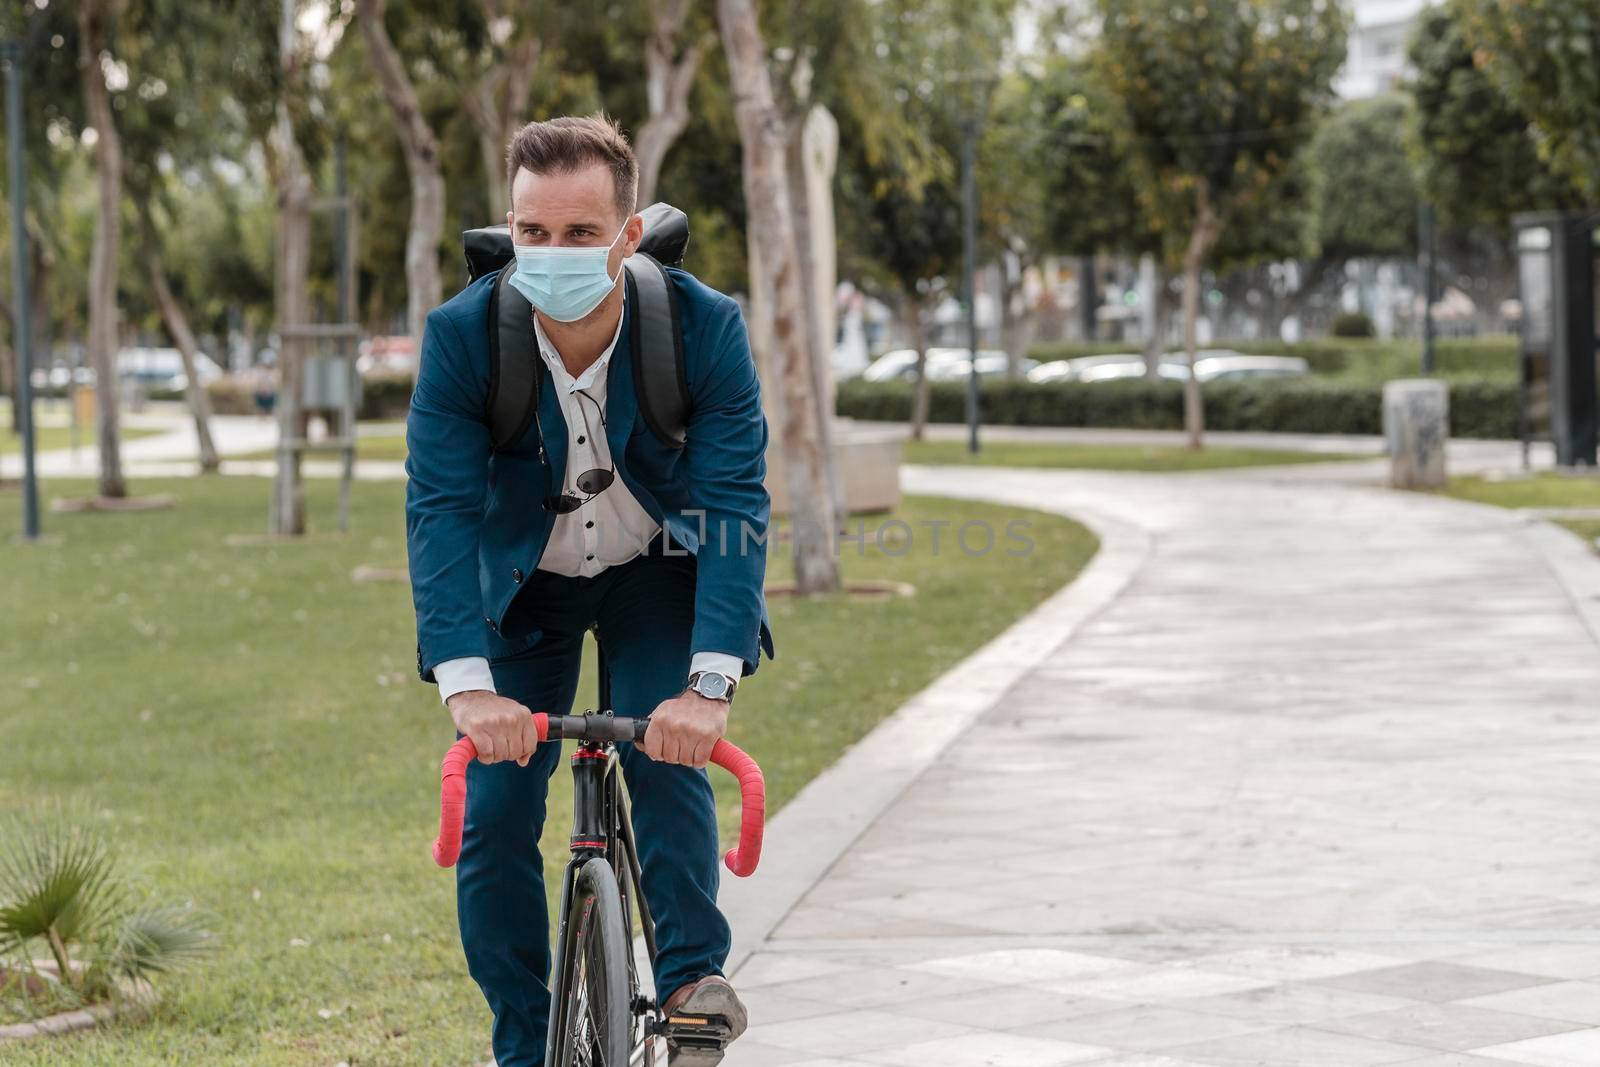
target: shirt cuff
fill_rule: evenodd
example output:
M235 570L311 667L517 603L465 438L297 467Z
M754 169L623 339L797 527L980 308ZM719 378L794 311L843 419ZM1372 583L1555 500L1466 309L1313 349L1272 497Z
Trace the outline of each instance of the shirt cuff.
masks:
M464 657L441 662L434 667L434 674L442 701L447 702L450 697L460 692L472 690L482 690L496 692L493 676L487 659L483 657Z
M743 675L744 660L739 656L719 652L704 651L694 653L691 660L690 675L700 672L710 672L724 675L737 682Z

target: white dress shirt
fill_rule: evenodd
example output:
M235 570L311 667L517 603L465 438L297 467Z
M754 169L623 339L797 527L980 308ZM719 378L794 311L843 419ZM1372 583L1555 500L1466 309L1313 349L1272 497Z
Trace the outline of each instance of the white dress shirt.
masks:
M638 557L661 528L617 476L610 486L572 512L557 515L537 570L573 577L589 577ZM567 427L567 458L561 491L585 499L575 483L579 476L592 469L614 471L605 430L607 371L621 331L621 317L608 347L578 378L571 376L535 315L535 334L540 354L551 375ZM445 702L455 693L470 690L496 691L487 658L467 657L442 662L433 669L441 697ZM709 671L739 679L743 670L742 658L722 652L696 651L691 659L690 672Z

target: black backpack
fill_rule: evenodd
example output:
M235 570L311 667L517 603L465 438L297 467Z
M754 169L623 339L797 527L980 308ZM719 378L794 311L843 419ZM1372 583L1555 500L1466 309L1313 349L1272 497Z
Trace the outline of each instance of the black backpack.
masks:
M675 290L665 268L682 264L689 236L686 214L663 202L642 210L645 233L637 252L624 261L628 300L632 308L630 339L634 376L641 412L649 429L665 446L683 448L689 411L689 393L684 366L682 335ZM503 270L493 288L489 303L490 385L486 416L496 450L512 446L526 431L537 405L542 363L537 355L530 302L508 282L513 271ZM514 258L510 230L505 224L464 231L462 240L470 281L507 266Z

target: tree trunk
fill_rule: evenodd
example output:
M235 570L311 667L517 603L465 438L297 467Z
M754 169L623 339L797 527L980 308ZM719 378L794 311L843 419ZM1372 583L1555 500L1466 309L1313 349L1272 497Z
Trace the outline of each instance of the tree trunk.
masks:
M280 99L268 146L277 194L278 219L275 250L275 314L279 335L277 400L275 406L280 446L271 515L271 532L281 535L302 535L306 528L303 481L299 453L284 446L304 436L299 404L305 340L285 334L309 321L308 279L310 256L312 183L295 134L287 99ZM297 64L295 41L295 0L283 0L280 30L280 57L287 95L295 80Z
M1086 342L1092 342L1097 339L1098 327L1098 298L1096 282L1096 257L1093 253L1079 257L1079 307L1081 338Z
M665 155L686 128L689 118L688 102L704 49L704 42L697 39L681 46L680 41L690 10L690 0L652 0L652 32L646 41L644 58L646 90L649 114L637 134L634 145L638 164L638 204L643 208L654 201Z
M832 197L832 151L837 143L837 128L830 115L818 106L832 130L833 144L820 160L809 156L813 110L786 119L786 168L801 286L801 296L806 313L801 318L812 379L813 401L816 406L822 448L831 459L833 452L833 424L836 406L832 364L834 321L832 302L836 285L836 249ZM847 514L843 489L832 461L825 465L837 515ZM813 199L811 167L820 161L828 172L822 195Z
M197 344L186 314L170 288L165 272L156 232L146 213L147 209L142 204L140 209L145 239L144 255L150 274L151 285L164 323L175 346L179 350L187 379L186 399L196 426L199 449L201 472L214 474L219 468L219 460L210 431L211 406L208 393L198 374Z
M464 107L474 127L484 171L489 210L496 221L508 215L510 205L506 155L511 138L524 122L523 112L543 48L543 39L536 33L528 33L506 52L493 58L487 70L463 97ZM485 18L493 25L505 16L498 3L484 2Z
M1141 274L1148 272L1147 292L1149 303L1147 317L1148 327L1144 341L1143 352L1146 378L1153 381L1160 379L1160 367L1164 353L1169 301L1166 271L1156 257L1146 255L1141 263Z
M420 366L421 343L427 314L441 302L442 287L438 254L444 219L445 187L440 167L438 140L421 113L419 102L399 54L384 28L385 0L357 0L356 12L372 64L392 114L401 141L411 185L411 209L405 260L408 295L407 320L413 353L417 358L412 373Z
M908 322L914 347L917 354L910 436L913 441L923 441L928 418L930 388L927 376L927 334L925 314L926 309L921 300L915 293L906 298L909 309Z
M813 393L814 382L806 348L801 278L786 177L784 128L774 100L765 47L751 0L718 0L719 24L735 97L735 110L743 151L742 169L749 227L761 249L760 268L768 273L772 337L783 389L781 439L789 481L796 590L801 596L840 588L834 545L836 519L827 468L832 458L824 451Z
M1014 380L1023 376L1022 365L1033 337L1034 315L1026 300L1026 273L1029 263L1014 253L1004 252L999 256L1001 329L1002 345L1007 355L1007 374Z
M9 429L16 434L20 428L16 384L16 353L10 344L0 340L0 393L11 400L9 411ZM16 321L8 301L0 297L0 317L6 320L6 338L15 337Z
M1184 419L1189 447L1197 450L1203 448L1204 416L1200 385L1195 373L1197 358L1197 329L1200 301L1201 270L1215 237L1216 221L1206 185L1203 181L1196 187L1196 221L1183 257L1184 283L1182 302L1184 321L1184 339L1188 370L1184 392Z
M88 354L96 375L97 427L100 465L99 492L102 497L124 497L127 492L121 465L116 356L118 345L116 285L119 249L122 164L120 140L114 124L109 94L101 63L106 47L108 13L100 0L81 0L78 13L80 44L79 64L88 122L97 131L94 149L98 196L96 227L91 260L89 292Z

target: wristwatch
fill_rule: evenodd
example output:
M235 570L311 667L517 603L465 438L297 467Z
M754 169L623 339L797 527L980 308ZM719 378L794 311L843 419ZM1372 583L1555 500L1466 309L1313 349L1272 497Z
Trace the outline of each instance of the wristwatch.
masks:
M713 671L698 671L689 676L687 689L707 699L731 702L738 680L724 674Z

